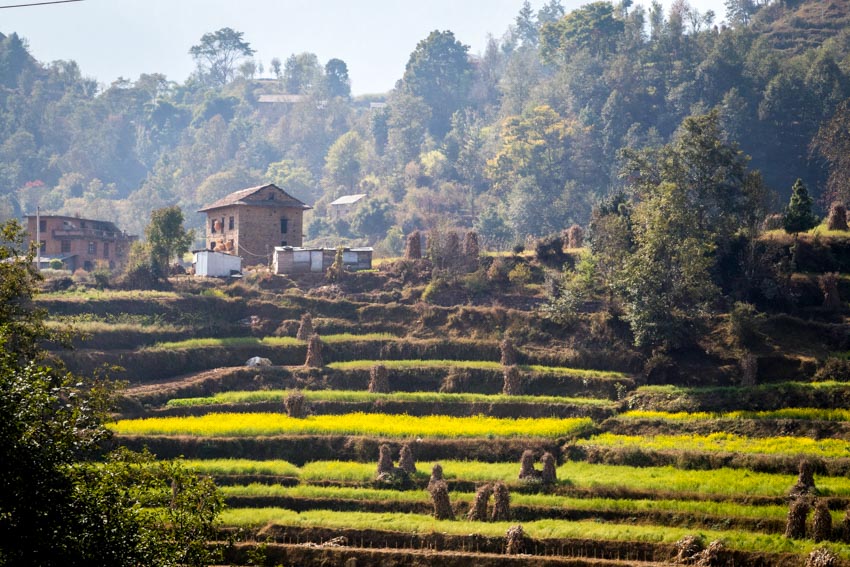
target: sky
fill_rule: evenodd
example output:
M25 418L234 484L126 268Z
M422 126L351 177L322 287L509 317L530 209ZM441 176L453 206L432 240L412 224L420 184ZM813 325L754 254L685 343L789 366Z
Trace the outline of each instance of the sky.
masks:
M408 58L418 42L435 29L449 30L475 54L483 53L489 34L499 38L514 20L524 0L85 0L73 3L0 9L0 33L16 32L27 41L32 55L42 63L67 58L78 62L83 74L107 86L117 78L137 79L141 73L163 73L171 80L183 82L195 67L188 51L204 34L227 26L244 33L243 37L256 51L254 58L270 72L270 60L275 57L283 61L293 53L314 52L322 63L332 58L342 59L348 66L354 95L388 92L402 75ZM715 10L718 24L724 17L723 0L689 0L699 11ZM582 0L561 0L567 12L586 3ZM0 0L0 7L42 0ZM535 11L547 0L531 0ZM666 7L672 0L662 0ZM649 0L636 0L647 5Z

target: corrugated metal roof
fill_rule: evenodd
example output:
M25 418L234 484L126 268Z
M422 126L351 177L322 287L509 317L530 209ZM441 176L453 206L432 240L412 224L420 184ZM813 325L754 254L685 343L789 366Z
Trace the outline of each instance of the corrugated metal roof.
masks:
M346 195L339 198L330 203L331 206L338 205L344 205L353 204L357 202L367 195L365 194L354 194L352 195Z

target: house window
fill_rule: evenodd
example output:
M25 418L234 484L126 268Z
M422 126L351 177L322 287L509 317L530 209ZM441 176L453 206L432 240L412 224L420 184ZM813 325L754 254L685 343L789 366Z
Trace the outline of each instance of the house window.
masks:
M42 254L46 253L46 240L40 240L39 251L40 254Z
M288 233L288 219L284 218L280 218L280 229L282 234L284 234Z
M272 192L270 192L267 196L267 200L275 200L275 194Z
M229 230L234 230L234 216L230 216L229 218L228 227Z
M69 240L61 240L61 253L70 253L71 251L71 241Z
M215 219L211 219L210 224L210 229L212 234L216 233L216 227L215 229L216 221Z
M95 255L97 251L97 247L96 242L90 241L88 244L88 254L91 255Z
M39 220L39 231L42 232L46 232L47 230L47 221L45 220Z
M107 242L106 241L103 245L103 257L105 258L109 258L109 243Z

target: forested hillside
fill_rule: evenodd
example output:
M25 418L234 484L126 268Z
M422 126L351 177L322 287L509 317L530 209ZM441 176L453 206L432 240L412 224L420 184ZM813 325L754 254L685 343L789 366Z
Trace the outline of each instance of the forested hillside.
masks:
M452 31L435 31L417 43L392 93L352 98L344 52L325 63L309 52L272 60L271 70L260 78L248 37L227 28L204 35L185 57L195 58L198 71L181 84L155 73L100 86L72 61L37 62L29 55L26 40L8 29L0 41L0 218L16 217L36 209L115 220L126 230L140 234L152 209L178 203L187 213L190 225L201 226L197 209L235 189L270 181L315 207L306 232L311 241L350 239L377 245L382 252L397 254L410 230L439 226L475 227L487 245L502 247L589 221L594 204L628 186L628 152L669 144L685 118L716 109L725 140L737 143L777 196L770 207L778 211L799 176L824 206L842 195L840 155L830 157L827 143L813 144L850 93L850 6L845 0L730 1L727 16L700 13L681 0L666 14L658 3L647 10L626 0L619 3L595 2L567 14L558 0L552 0L536 14L527 2L507 31L493 36L484 53L476 57ZM350 219L331 222L326 204L351 192L369 194Z

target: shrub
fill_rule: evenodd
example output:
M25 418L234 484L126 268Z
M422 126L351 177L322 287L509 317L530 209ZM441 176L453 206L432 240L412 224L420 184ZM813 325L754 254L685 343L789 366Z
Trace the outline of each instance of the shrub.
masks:
M574 223L567 231L567 242L568 248L572 249L581 248L583 244L584 233L582 228L578 225Z
M513 286L521 288L531 281L532 274L530 268L524 263L517 263L508 275L508 280Z
M368 387L368 391L372 393L389 393L390 391L388 379L388 371L386 366L382 365L375 365L370 368L370 381Z
M309 340L306 359L305 366L312 368L321 368L323 365L322 350L322 343L319 335L313 334Z
M832 540L832 519L825 499L819 499L815 506L812 522L812 539L816 542Z
M785 538L801 539L805 538L806 532L806 520L810 507L808 501L804 498L797 498L791 502L786 522Z
M504 376L503 389L502 393L506 395L522 395L523 389L522 378L516 365L504 368Z
M494 494L494 505L491 517L491 521L508 521L510 518L510 496L508 488L503 482L497 482L494 486L493 492Z
M447 484L443 480L435 482L429 486L428 490L431 497L434 509L434 515L437 520L454 520L454 513L452 509L449 497Z
M311 313L304 313L301 317L300 322L296 336L298 340L308 341L314 333L314 328Z
M308 409L305 396L301 392L296 390L287 395L284 400L284 405L286 412L289 417L302 419L307 417Z
M833 381L844 382L850 380L850 360L843 358L830 357L825 360L813 376L813 381Z
M550 268L559 270L563 268L565 264L569 264L571 268L573 264L572 257L564 251L564 241L562 237L555 235L537 240L535 244L535 257L538 262L543 265Z
M480 487L476 493L467 515L467 519L471 521L487 521L488 515L488 505L490 497L494 491L492 487L489 483Z
M847 208L842 204L835 202L830 205L827 221L827 226L829 230L833 230L844 231L848 230L847 219Z
M411 475L416 473L416 468L413 454L409 444L404 444L401 449L400 454L398 467Z
M49 262L49 267L54 270L60 270L62 269L64 264L63 264L62 260L61 260L57 258L52 258Z
M728 341L731 345L739 348L752 347L756 345L762 336L759 330L760 323L763 317L752 304L743 302L736 302L729 313L727 330L728 336Z
M509 282L509 278L508 280L510 270L508 264L505 259L501 257L496 257L487 270L487 279L492 283L496 285L503 286L507 285Z

